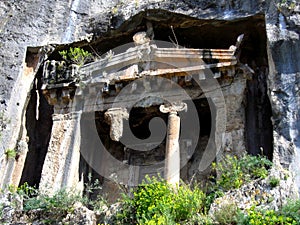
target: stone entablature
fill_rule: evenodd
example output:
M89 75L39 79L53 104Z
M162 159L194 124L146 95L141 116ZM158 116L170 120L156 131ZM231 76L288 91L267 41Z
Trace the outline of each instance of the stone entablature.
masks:
M46 61L44 65L42 90L44 94L51 105L62 105L66 106L74 97L76 90L76 95L93 96L101 94L105 99L116 96L128 82L144 77L148 77L159 76L168 78L182 86L192 86L191 80L195 75L197 80L204 80L211 77L202 71L209 69L213 71L213 78L217 78L232 77L235 73L235 67L238 63L238 58L239 48L243 35L240 35L235 46L230 46L230 49L199 49L177 48L158 48L155 44L150 42L127 49L125 52L115 55L112 53L105 58L85 65L79 68L75 65L66 66L65 62L61 61ZM94 111L89 109L84 106L83 111ZM111 108L108 106L101 109L106 109ZM103 105L106 104L104 99Z

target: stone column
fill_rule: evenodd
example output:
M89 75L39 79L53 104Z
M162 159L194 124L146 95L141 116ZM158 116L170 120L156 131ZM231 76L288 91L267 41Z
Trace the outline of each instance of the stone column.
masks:
M123 119L128 119L129 117L129 115L126 109L124 108L111 108L110 110L109 108L105 114L105 119L108 120L111 126L110 127L110 136L113 141L119 141L123 134Z
M62 188L75 189L82 192L83 184L79 184L79 168L80 154L81 134L80 129L81 111L72 113L64 114L53 114L53 125L48 150L43 167L41 176L41 180L39 186L40 190L45 191L51 194L58 190Z
M186 110L186 106L187 107L185 103L179 103L177 104L173 104L168 106L164 105L160 105L160 111L164 113L169 113L168 119L167 138L166 143L165 166L165 170L164 175L167 182L175 186L179 184L180 176L180 153L179 144L180 122L180 118L177 114L177 112L181 111Z

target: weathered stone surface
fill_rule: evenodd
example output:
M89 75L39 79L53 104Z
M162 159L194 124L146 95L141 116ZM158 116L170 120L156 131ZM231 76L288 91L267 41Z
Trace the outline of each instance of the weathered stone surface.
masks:
M66 217L58 224L68 224L89 225L96 225L96 217L95 213L84 206L80 203L75 203L74 208L74 212L72 213L67 214Z
M80 130L80 124L81 112L72 113L61 115L54 115L53 118L54 122L53 126L52 133L46 158L41 175L41 179L39 188L47 193L51 194L65 187L71 189L82 191L83 187L83 183L80 183L79 167L80 155L80 137L81 139Z
M115 141L119 141L122 136L123 132L123 119L124 119L128 120L129 116L129 115L126 109L118 108L112 108L108 110L107 110L105 114L105 118L107 119L110 124L110 135L111 139Z
M264 179L260 179L252 181L248 184L243 185L241 188L227 192L223 197L217 198L211 206L209 214L212 215L217 211L221 209L223 205L233 204L237 205L238 208L245 211L255 205L257 208L266 209L270 209L277 210L285 204L286 204L289 199L293 199L297 198L298 193L294 185L293 177L289 171L285 170L280 166L273 166L269 176ZM280 181L278 185L274 187L270 184L270 178L274 179L278 179Z
M6 225L18 224L19 225L25 225L29 224L36 225L41 225L45 224L45 221L52 221L52 224L69 224L75 225L79 224L84 225L96 225L96 214L78 202L71 206L74 210L72 213L64 214L65 212L61 211L51 212L47 212L42 209L36 209L27 211L23 211L23 200L19 195L10 193L6 193L1 195L0 203L2 206L2 215L0 219L0 223ZM54 215L60 218L59 222L52 218Z
M14 194L6 190L0 193L0 204L2 212L1 214L0 223L3 224L9 224L14 221L13 220L15 213L19 210L23 210L23 198L20 196L16 194Z

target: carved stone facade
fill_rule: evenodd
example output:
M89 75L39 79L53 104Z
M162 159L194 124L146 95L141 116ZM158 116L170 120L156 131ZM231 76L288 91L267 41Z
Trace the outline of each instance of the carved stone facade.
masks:
M180 178L189 180L196 176L199 180L208 173L211 162L220 159L225 152L240 154L245 151L244 132L244 112L243 101L247 78L251 77L252 70L239 62L238 56L243 35L239 36L236 45L226 49L161 48L151 41L142 42L138 40L139 34L134 36L137 45L118 54L109 56L81 67L71 66L67 68L64 62L48 61L44 63L42 91L45 97L54 108L52 133L41 176L40 188L51 192L66 187L82 190L86 174L84 167L101 177L104 191L107 185L113 187L107 179L111 179L128 186L135 186L143 180L146 175L158 175L163 176L174 185L178 183ZM151 129L151 119L158 116L168 126L160 131L159 125L154 125ZM149 123L150 138L135 137L135 128L141 134L148 130L144 123ZM134 125L130 127L130 115L133 108L142 115L134 115ZM101 126L92 124L98 119L93 114L99 111ZM197 119L191 118L183 111L191 111ZM110 165L111 155L119 162ZM96 145L97 137L102 143ZM102 152L97 152L97 148L102 148ZM144 115L140 112L145 110Z

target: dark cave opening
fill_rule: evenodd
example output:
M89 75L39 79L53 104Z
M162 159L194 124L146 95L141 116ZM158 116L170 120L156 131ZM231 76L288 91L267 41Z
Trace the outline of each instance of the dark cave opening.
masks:
M24 167L19 185L23 185L26 181L30 186L38 187L40 182L43 165L46 155L48 148L49 141L51 136L52 120L52 115L53 111L51 106L49 106L46 100L40 92L39 94L40 98L39 113L39 120L36 119L36 106L37 96L35 90L32 90L30 100L26 112L26 127L29 139L28 146L28 152L26 158Z
M34 81L34 86L30 93L30 99L27 106L26 111L26 125L27 135L29 139L28 144L28 150L21 178L19 185L22 185L27 182L30 186L38 188L41 177L42 170L48 147L51 135L52 123L53 106L50 106L44 96L41 90L41 72L42 74L41 67L38 72ZM31 54L29 48L27 54ZM30 59L30 57L26 57L26 59Z
M142 182L146 175L153 176L159 174L163 177L166 141L165 136L162 142L157 145L153 149L145 151L140 151L125 145L120 142L113 141L110 137L109 133L110 125L105 119L105 111L95 112L95 123L99 138L108 152L117 160L126 164L135 166L139 166L139 182ZM207 98L186 101L189 108L191 104L195 105L198 115L197 117L201 126L199 136L195 137L196 132L191 129L187 132L181 135L180 142L182 156L183 158L181 166L181 178L184 180L189 181L197 170L203 153L207 146L210 135L215 136L211 133L215 130L212 119L216 117L213 113L214 109L211 109L212 105ZM137 139L144 140L150 137L149 122L154 118L160 117L167 126L168 122L168 115L161 112L160 113L159 106L154 105L146 108L140 107L135 107L130 110L129 125L132 133ZM85 183L94 182L97 178L103 186L101 193L110 192L107 188L115 188L111 181L108 180L100 175L90 167L86 161L82 157L81 164L81 172L83 175ZM147 144L156 144L156 138L159 139L156 133L152 133L152 142ZM88 148L95 146L91 144L92 140L88 141L88 136L90 136L87 131L86 138L82 137L90 144ZM184 122L189 119L187 114L183 113L181 117ZM187 143L192 143L192 151L185 147ZM155 169L149 169L148 165L153 165ZM198 173L199 177L203 177L206 175ZM105 160L101 163L105 166ZM83 123L87 123L85 119ZM185 159L188 155L188 160Z

